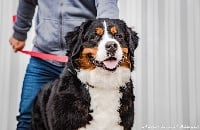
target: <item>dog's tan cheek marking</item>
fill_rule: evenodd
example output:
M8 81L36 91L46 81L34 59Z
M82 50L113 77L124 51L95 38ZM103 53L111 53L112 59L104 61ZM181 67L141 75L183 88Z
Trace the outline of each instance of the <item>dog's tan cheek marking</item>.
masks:
M128 53L128 48L121 47L123 52L124 53Z
M92 70L96 68L96 66L90 62L89 58L88 57L89 54L93 56L94 58L96 55L97 51L97 47L93 48L84 48L81 54L79 59L80 67L81 69L85 69Z
M128 48L122 48L122 52L123 50L124 57L120 65L121 67L130 68L131 68L131 66L130 57L128 52Z

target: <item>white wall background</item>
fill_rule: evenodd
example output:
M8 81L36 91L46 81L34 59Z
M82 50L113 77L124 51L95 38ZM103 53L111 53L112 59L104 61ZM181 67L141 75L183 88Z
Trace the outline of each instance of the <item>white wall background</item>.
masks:
M128 25L134 28L139 34L140 40L139 46L136 52L136 68L134 76L135 92L136 98L135 107L136 105L134 130L148 130L159 129L170 130L168 129L181 130L200 129L200 0L119 0L120 13L120 17L126 21ZM8 40L12 33L12 15L15 14L18 1L8 0L1 0L0 5L0 120L0 130L13 130L16 126L15 116L17 115L22 81L26 65L28 61L29 57L18 53L14 53L9 45ZM30 31L26 49L31 49L32 32Z

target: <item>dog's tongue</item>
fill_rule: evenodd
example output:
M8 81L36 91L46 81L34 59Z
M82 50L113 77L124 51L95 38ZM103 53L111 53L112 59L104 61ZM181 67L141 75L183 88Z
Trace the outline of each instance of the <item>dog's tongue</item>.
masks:
M117 65L118 64L117 60L107 60L103 62L106 67L110 69L114 69Z

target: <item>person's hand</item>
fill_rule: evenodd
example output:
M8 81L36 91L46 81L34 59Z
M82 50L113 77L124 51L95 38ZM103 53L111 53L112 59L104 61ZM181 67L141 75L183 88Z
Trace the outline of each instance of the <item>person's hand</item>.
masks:
M20 41L12 37L9 39L10 44L12 47L14 51L15 52L19 51L23 49L25 45L25 41Z

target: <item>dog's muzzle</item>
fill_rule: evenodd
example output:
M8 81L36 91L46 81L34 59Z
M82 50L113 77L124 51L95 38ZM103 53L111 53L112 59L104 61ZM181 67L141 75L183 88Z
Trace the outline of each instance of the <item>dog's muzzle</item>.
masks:
M95 59L92 55L88 55L88 57L91 63L98 67L100 67L106 70L110 71L114 71L118 68L116 67L119 67L122 62L126 57L124 56L121 57L123 58L119 61L116 60L118 59L114 57L110 57L106 59L103 61L99 61Z

